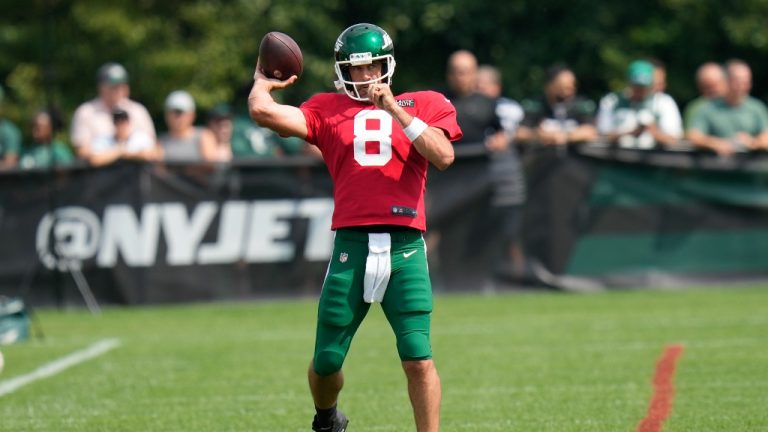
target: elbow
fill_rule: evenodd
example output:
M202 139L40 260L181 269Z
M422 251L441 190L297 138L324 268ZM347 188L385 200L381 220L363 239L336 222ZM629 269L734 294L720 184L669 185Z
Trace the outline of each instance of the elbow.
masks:
M263 105L260 105L249 100L249 114L252 120L261 126L264 126L265 121L268 117L268 112Z
M436 168L442 171L448 168L454 162L455 158L455 156L453 152L450 153L443 156L434 164Z
M252 120L262 127L268 127L273 114L272 107L268 101L261 97L252 95L248 101L249 114Z

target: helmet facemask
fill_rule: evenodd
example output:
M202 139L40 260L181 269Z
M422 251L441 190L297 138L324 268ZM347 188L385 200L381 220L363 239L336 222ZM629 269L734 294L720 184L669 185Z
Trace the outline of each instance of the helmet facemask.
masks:
M354 100L367 102L371 100L366 96L360 96L360 87L382 82L391 85L393 73L395 69L394 48L392 41L388 34L381 28L372 24L363 23L353 25L343 31L337 40L334 51L335 61L335 71L337 78L335 82L337 90L344 90L347 95ZM352 66L368 65L378 61L382 61L381 76L372 80L361 82L354 82L349 71Z
M396 63L392 55L388 55L372 57L370 53L357 53L352 55L350 60L344 61L337 61L335 64L335 70L338 80L334 82L337 90L343 89L350 98L359 101L371 101L367 96L361 96L358 88L363 86L381 82L391 85L393 75ZM351 75L349 71L350 66L364 65L373 63L373 62L382 60L381 76L375 79L367 81L359 82L352 81Z

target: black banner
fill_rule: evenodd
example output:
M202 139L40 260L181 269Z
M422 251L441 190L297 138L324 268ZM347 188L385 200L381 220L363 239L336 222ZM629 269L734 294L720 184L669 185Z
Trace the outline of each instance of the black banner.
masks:
M82 302L80 291L85 282L99 302L133 304L318 294L331 250L332 185L324 164L310 157L277 161L259 161L219 166L122 163L98 169L84 167L52 171L8 172L0 176L0 294L22 295L36 303ZM524 157L529 197L524 209L521 241L525 264L519 273L497 271L509 263L500 230L503 223L490 205L492 180L483 148L466 148L450 170L430 172L427 198L430 269L436 290L480 290L491 281L542 284L571 289L686 282L710 278L740 278L768 275L768 172L761 157L746 156L727 161L706 155L614 150L589 146L565 153L562 149L530 148Z

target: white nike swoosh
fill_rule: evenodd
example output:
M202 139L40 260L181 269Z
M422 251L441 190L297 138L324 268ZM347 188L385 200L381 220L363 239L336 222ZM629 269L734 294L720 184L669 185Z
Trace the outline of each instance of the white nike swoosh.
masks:
M416 253L416 250L414 250L412 251L403 253L403 257L406 258L408 258L415 253Z

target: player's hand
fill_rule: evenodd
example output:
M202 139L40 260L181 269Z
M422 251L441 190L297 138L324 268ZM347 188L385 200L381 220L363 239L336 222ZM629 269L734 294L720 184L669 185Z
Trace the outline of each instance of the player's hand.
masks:
M370 85L368 89L368 97L376 107L384 110L390 112L397 106L396 101L389 85L384 83L376 83Z
M257 62L253 77L255 81L262 85L266 86L267 92L276 89L282 89L287 87L293 84L298 78L296 75L293 75L287 79L282 81L277 79L273 79L269 78L261 72L261 68L259 63Z

